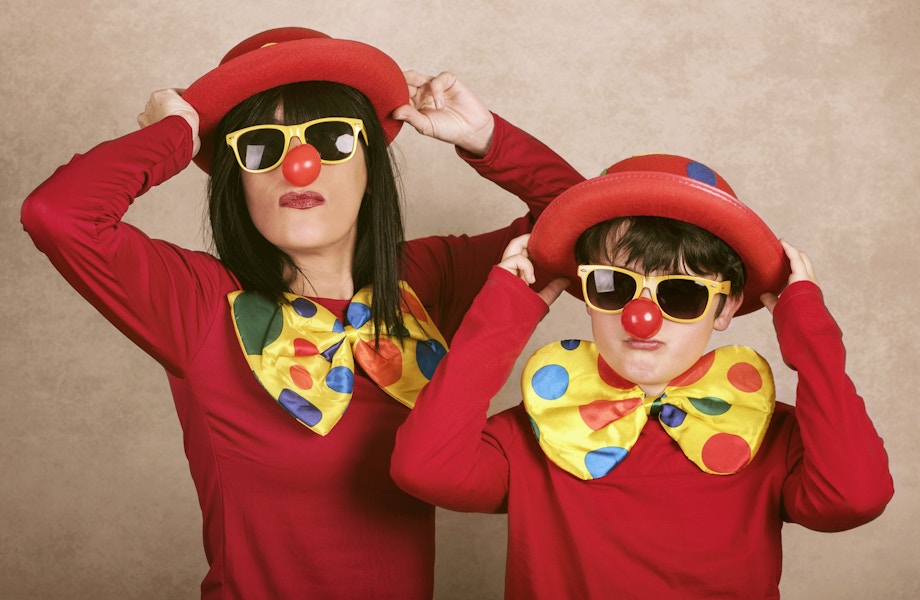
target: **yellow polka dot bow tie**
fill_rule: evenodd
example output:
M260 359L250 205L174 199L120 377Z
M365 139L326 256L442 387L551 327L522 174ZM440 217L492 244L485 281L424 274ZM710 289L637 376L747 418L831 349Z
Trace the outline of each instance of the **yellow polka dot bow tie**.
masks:
M253 372L262 385L288 413L314 432L325 436L341 418L350 401L354 382L355 360L375 383L389 395L411 409L420 390L430 379L447 350L447 344L410 287L400 281L405 332L402 341L381 336L376 350L371 309L371 286L365 287L357 293L348 306L344 325L327 309L306 298L288 294L289 303L279 306L256 293L239 291L228 294L235 329L243 352Z
M687 457L706 473L726 475L738 472L751 461L761 445L774 409L775 393L771 370L767 362L752 349L741 346L727 346L706 354L690 369L668 384L660 398L648 399L639 387L621 377L605 363L593 343L575 340L551 343L537 351L526 364L522 376L524 403L540 445L547 457L563 469L584 480L603 477L626 458L650 416L654 416Z

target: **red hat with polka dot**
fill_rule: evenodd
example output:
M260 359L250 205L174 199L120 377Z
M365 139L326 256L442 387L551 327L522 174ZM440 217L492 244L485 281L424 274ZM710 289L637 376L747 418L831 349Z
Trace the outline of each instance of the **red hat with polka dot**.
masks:
M790 271L784 251L777 237L753 211L741 202L728 184L713 170L700 163L684 157L662 154L634 156L614 164L601 175L574 186L563 193L550 204L535 224L527 249L535 263L553 273L573 280L569 292L581 298L581 288L576 273L575 244L581 234L594 225L613 218L633 216L657 216L688 222L712 233L727 243L742 259L746 272L743 303L736 314L745 314L763 307L759 296L765 292L779 292L785 287Z
M368 98L381 122L388 143L395 139L403 123L389 117L394 109L408 102L408 88L402 71L394 60L376 48L360 42L334 38L314 30L297 27L287 27L263 31L239 43L227 53L218 66L191 84L182 96L195 108L200 118L199 133L202 148L193 160L208 173L215 143L214 134L220 121L233 107L253 95L281 85L305 81L327 81L345 84L360 91Z

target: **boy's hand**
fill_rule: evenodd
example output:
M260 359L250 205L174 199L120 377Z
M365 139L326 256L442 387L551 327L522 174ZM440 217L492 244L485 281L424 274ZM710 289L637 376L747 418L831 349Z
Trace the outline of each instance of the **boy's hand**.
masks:
M475 94L470 91L453 73L443 72L434 78L408 69L404 73L409 89L410 103L393 110L392 118L407 122L422 134L453 144L478 157L485 157L491 145L494 128L494 120L492 115Z
M200 148L201 142L198 134L199 128L199 116L196 110L179 95L185 90L173 89L163 89L152 92L143 112L137 116L137 122L143 128L160 121L169 116L177 115L185 119L191 127L193 138L193 148L192 157L196 155Z
M530 286L535 282L534 268L527 251L527 243L531 234L526 234L513 239L506 248L501 261L498 266L517 276ZM549 283L545 288L538 293L547 305L551 305L568 286L570 282L564 278L557 278Z
M800 251L785 240L780 240L790 263L791 273L787 282L787 286L798 281L809 281L818 284L811 261L805 253ZM779 296L772 293L763 293L760 298L766 308L772 313Z

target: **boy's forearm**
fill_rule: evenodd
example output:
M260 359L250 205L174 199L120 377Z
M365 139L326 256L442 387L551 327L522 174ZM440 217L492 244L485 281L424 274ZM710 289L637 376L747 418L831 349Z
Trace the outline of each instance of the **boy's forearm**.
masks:
M844 530L867 522L880 514L893 494L893 484L883 443L865 409L865 404L845 371L846 354L841 333L825 306L819 289L814 284L802 282L786 289L774 311L774 320L784 360L799 373L796 400L796 413L801 433L800 445L793 445L791 457L794 461L784 494L787 514L795 521L807 527L825 531Z
M404 490L424 500L453 510L491 512L501 509L507 492L508 466L502 450L482 437L490 401L502 387L535 327L547 312L547 305L521 281L506 271L495 267L453 339L449 353L439 366L432 380L419 395L416 405L398 432L391 467L392 477Z

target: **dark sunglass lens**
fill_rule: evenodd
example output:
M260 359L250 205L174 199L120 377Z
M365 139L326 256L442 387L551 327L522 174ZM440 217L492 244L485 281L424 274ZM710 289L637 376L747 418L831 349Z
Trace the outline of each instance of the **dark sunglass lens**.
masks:
M670 279L659 282L657 289L657 297L659 305L666 314L679 319L692 319L701 316L706 309L709 296L706 286L695 281L682 279Z
M242 135L237 141L237 146L241 160L247 169L254 170L266 169L274 165L280 160L284 150L285 135L280 131L275 129L262 129L248 132Z
M599 309L612 311L623 309L628 302L634 298L636 291L636 281L628 275L615 271L609 270L594 270L587 279L588 301Z
M332 161L345 159L351 154L355 147L355 140L353 128L349 123L332 121L315 124L310 126L305 133L307 143L315 147L324 161Z

